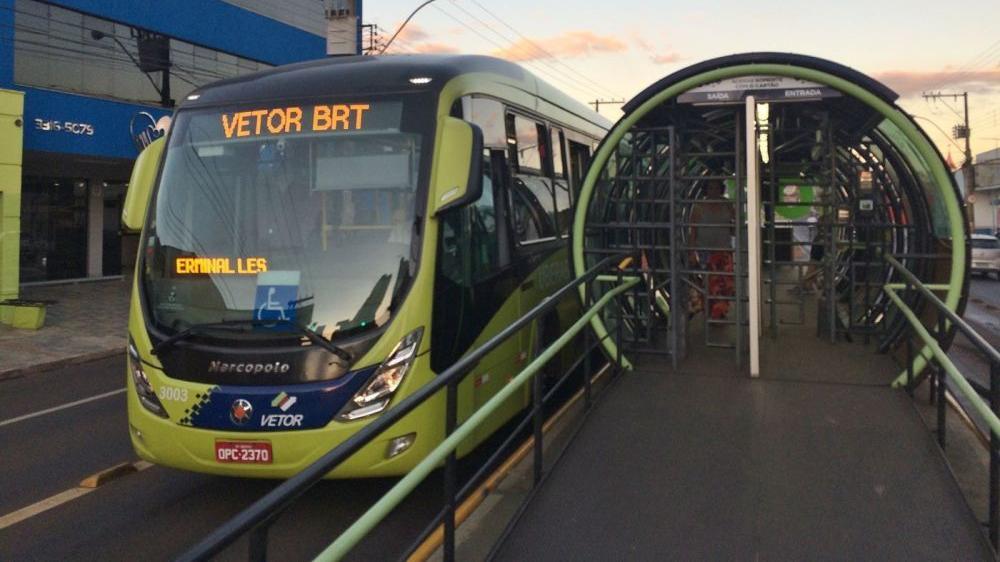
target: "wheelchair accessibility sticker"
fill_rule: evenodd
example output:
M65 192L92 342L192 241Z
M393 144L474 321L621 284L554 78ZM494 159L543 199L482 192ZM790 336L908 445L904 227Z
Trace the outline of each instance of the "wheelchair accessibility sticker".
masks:
M288 322L294 322L296 318L296 310L298 302L298 292L300 280L300 272L294 271L270 271L258 274L254 310L254 320L263 321Z

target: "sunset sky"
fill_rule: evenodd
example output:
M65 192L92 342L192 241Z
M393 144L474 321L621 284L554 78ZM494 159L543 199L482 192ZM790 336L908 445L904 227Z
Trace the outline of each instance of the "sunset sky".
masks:
M787 51L821 57L845 64L885 82L902 96L898 103L907 111L925 119L918 120L946 156L950 148L955 164L962 161L962 150L949 139L951 127L960 121L961 100L930 102L921 97L922 91L969 92L973 154L1000 146L1000 3L996 0L954 0L950 2L842 0L811 4L765 0L754 2L724 0L682 4L648 0L627 3L586 1L545 3L525 0L438 0L417 14L388 52L447 52L488 54L517 61L557 87L586 102L599 98L629 99L652 82L680 68L716 56L749 51ZM377 24L385 40L420 2L416 0L381 0L364 5L364 22ZM615 121L620 115L618 108L609 106L601 112Z

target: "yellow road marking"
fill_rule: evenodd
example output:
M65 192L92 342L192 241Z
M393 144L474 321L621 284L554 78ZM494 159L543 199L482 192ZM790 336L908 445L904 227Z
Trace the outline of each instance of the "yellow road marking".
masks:
M58 506L66 503L91 492L97 488L89 488L75 487L59 493L28 506L6 515L0 518L0 530L4 529Z
M136 461L132 463L125 463L98 473L87 478L78 486L61 492L30 505L0 517L0 530L9 527L54 508L67 503L96 490L99 486L111 481L111 477L102 479L98 476L112 470L119 470L118 476L144 470L152 466L152 463L144 461ZM83 484L93 480L94 485L89 487ZM132 468L121 470L122 466L128 466Z

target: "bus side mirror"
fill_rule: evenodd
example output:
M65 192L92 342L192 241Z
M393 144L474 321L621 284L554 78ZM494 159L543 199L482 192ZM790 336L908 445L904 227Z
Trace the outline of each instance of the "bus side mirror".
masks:
M478 126L450 116L444 118L437 153L435 181L432 191L433 195L432 203L433 213L437 215L449 209L459 207L478 200L482 193L482 168L483 134Z
M139 153L133 168L127 190L122 212L122 226L125 231L136 232L141 230L145 219L145 215L156 178L166 139L162 137L151 143Z

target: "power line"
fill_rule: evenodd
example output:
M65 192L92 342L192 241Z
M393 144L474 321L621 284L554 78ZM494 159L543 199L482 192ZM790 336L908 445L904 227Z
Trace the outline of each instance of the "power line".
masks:
M415 53L417 52L408 42L397 37L391 46L394 49L398 47L403 53ZM387 48L383 49L379 49L376 41L375 51L381 54L386 54ZM376 28L384 33L388 34L389 32L384 28L376 24Z
M964 148L958 144L952 139L950 134L948 133L934 121L926 117L919 115L914 114L910 114L910 116L916 119L920 119L929 123L935 127L944 137L949 142L958 149L964 152Z
M596 99L590 102L594 107L594 111L599 113L599 108L601 104L608 105L617 105L624 104L626 100L622 98L623 99Z
M539 51L555 62L567 68L585 80L603 89L607 87L593 80L583 73L577 70L566 63L561 61L550 52L545 49L536 42L523 34L492 11L488 9L477 0L472 0L473 3L481 9L525 41L533 46Z
M26 29L21 26L14 26L14 31L37 34L48 40L44 42L36 41L27 38L7 35L0 35L5 39L13 39L14 47L27 45L37 47L35 52L48 51L63 51L69 54L61 55L66 61L80 63L84 61L89 64L99 60L110 61L114 63L121 63L120 68L131 70L135 69L134 61L130 58L124 58L122 52L102 45L93 41L89 42L65 37L49 36L39 31L35 28ZM152 58L153 61L170 62L172 68L178 68L184 70L189 74L195 75L199 74L208 78L219 79L228 78L239 75L239 73L225 74L202 68L190 67L178 62ZM215 62L222 62L202 57L194 57ZM237 70L245 70L252 73L251 69L237 67ZM11 26L1 26L7 28Z
M436 5L431 7L433 7L456 22L465 27L484 40L500 49L506 48L505 46L498 43L492 39L484 35L478 30L470 25L465 21L458 18L449 12ZM532 68L536 71L562 83L567 84L566 80L552 74L544 69L533 66ZM602 95L601 92L596 92L591 89L590 95ZM524 64L533 64L526 60Z
M135 71L135 61L133 52L138 49L126 48L120 51L95 40L87 41L82 39L82 34L90 29L81 25L73 28L80 30L81 38L63 35L54 35L43 29L26 25L22 23L0 25L0 29L14 30L15 35L11 36L8 32L0 35L6 39L12 39L18 51L53 60L115 70ZM179 52L180 56L175 58L208 61L218 66L225 65L230 68L229 73L216 72L200 67L189 67L179 62L161 59L160 62L170 62L172 75L194 87L199 87L211 81L228 78L255 71L255 69L240 64L203 56L198 54ZM135 38L105 34L124 43ZM264 64L239 57L259 67ZM20 34L38 37L38 42ZM123 53L129 58L122 58Z
M945 78L933 85L930 89L937 89L950 83L959 83L964 79L972 76L977 69L985 64L989 63L992 58L996 57L1000 57L1000 40L997 40L967 62L951 73L950 78Z
M5 24L0 27L18 30L39 35L47 39L79 45L85 49L97 49L114 52L110 47L105 47L94 41L84 39L84 34L94 30L92 26L88 26L83 23L70 23L54 20L48 15L40 15L10 7L0 7L0 10L5 10L14 14L15 18L14 25ZM209 47L205 47L173 37L167 37L175 44L189 45L193 49L189 52L171 49L172 53L181 57L188 57L235 68L239 70L247 67L241 67L239 61L272 67L273 65L238 55L228 53ZM58 33L52 33L50 29L35 27L16 21L25 17L57 23L61 29L72 29L74 33L79 29L80 37L74 37ZM108 31L99 30L111 37L116 37L124 42L130 43L135 39L132 35L124 36ZM196 53L197 49L210 51L216 56L210 57ZM54 6L59 9L81 16L89 16L89 14L61 8ZM229 61L218 58L218 55L232 57L235 61ZM164 60L156 57L150 57L150 60L164 62ZM109 20L97 19L102 23L114 23ZM131 29L139 29L132 26L127 26ZM226 78L231 75L219 75ZM136 47L132 52L138 52Z
M487 12L526 41L520 45L516 41L501 33L489 24L463 8L456 0L449 0L453 5L485 28L489 30L516 49L526 51L527 47L533 47L536 54L541 54L542 56L530 62L542 64L581 87L591 89L591 86L555 66L550 60L557 60L554 56L520 33L488 11ZM570 67L566 67L586 81L587 78ZM611 93L603 85L597 84L600 91ZM532 51L528 50L525 54L530 56Z

